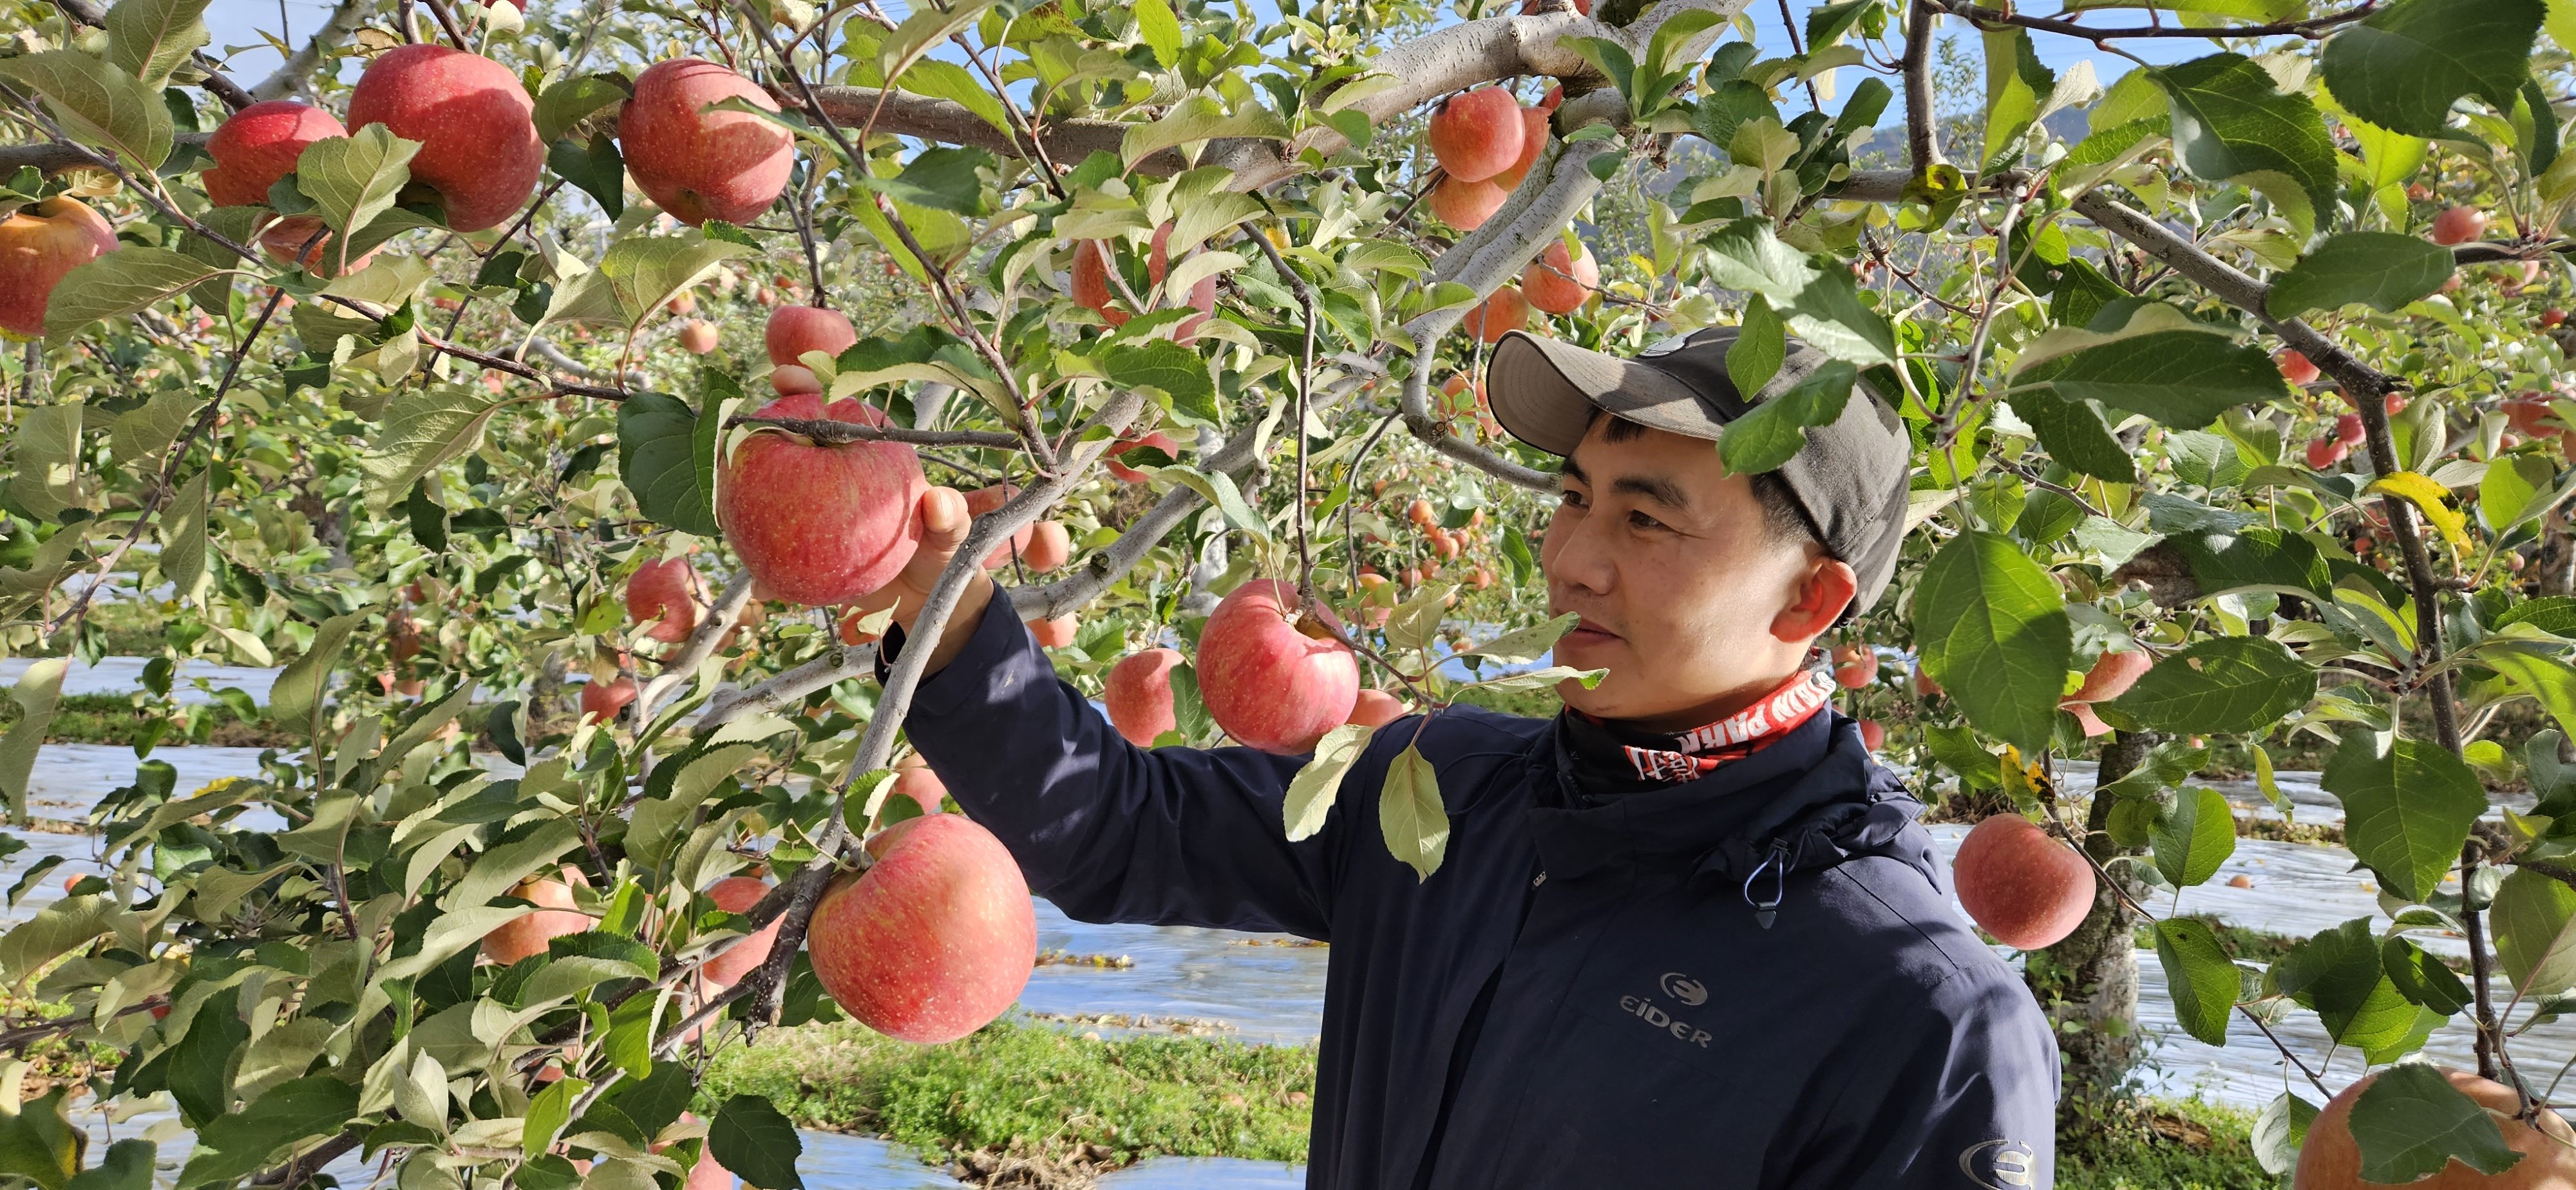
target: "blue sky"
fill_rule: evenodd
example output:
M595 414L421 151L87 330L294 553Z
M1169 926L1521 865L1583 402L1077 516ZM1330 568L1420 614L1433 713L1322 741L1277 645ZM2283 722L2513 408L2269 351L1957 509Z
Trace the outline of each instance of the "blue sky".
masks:
M315 0L214 0L206 17L218 52L230 46L252 47L232 57L232 74L246 83L264 76L278 63L278 54L266 47L260 31L276 32L282 25L299 40L326 18L332 5ZM2079 61L2092 60L2097 77L2106 84L2133 66L2126 58L2098 51L2086 41L2041 34L2036 43L2042 62L2061 74ZM1752 0L1748 8L1759 29L1757 44L1765 58L1789 53L1778 0ZM2123 44L2152 62L2178 61L2212 52L2210 42L2188 39L2167 39ZM1943 22L1950 34L1964 39L1963 47L1974 57L1978 52L1974 33L1960 20ZM1883 119L1884 124L1902 123L1902 94ZM1844 93L1862 77L1859 70L1846 69L1840 84ZM1791 0L1790 8L1801 19L1814 0ZM1277 11L1270 0L1254 0L1254 11ZM902 0L889 0L888 11L902 13L908 6ZM2108 23L2130 23L2115 12Z

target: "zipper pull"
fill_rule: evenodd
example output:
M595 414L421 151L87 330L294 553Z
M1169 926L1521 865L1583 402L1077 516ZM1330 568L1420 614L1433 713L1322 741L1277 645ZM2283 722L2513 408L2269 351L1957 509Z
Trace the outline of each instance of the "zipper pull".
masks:
M1768 930L1775 919L1777 907L1783 899L1790 844L1784 839L1775 839L1770 846L1768 855L1746 879L1743 894L1748 903L1756 907L1755 919L1759 927ZM1774 868L1775 883L1771 898L1766 901L1754 901L1750 892L1751 885L1765 868Z

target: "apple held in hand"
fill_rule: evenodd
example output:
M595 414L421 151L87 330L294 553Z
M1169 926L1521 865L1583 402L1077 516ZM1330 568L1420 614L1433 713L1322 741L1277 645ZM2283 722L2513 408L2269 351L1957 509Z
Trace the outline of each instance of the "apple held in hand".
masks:
M1953 862L1953 882L1960 902L1977 924L2004 944L2020 950L2042 949L2063 939L2082 923L2095 901L2095 875L2086 859L2019 814L2003 813L1984 818L1963 838Z
M1310 636L1299 627L1295 587L1275 579L1245 582L1222 600L1202 631L1196 667L1204 704L1221 728L1244 745L1275 754L1292 755L1308 752L1325 733L1349 720L1360 688L1354 653L1336 638Z
M57 196L16 211L0 221L0 329L30 339L44 334L45 314L53 289L70 270L119 247L112 227L90 208L69 196Z
M920 499L928 487L915 448L895 442L811 443L782 433L763 431L741 440L727 461L717 497L717 521L746 568L778 599L821 607L851 602L884 586L908 563L921 534ZM756 416L792 419L829 419L884 425L884 414L851 398L824 407L819 396L799 393L763 405Z
M1105 679L1102 700L1112 724L1123 738L1140 747L1151 747L1162 734L1178 729L1170 678L1171 671L1185 660L1179 652L1169 648L1152 648L1128 655L1113 666Z
M446 226L461 233L495 227L513 217L534 193L546 154L532 123L533 102L515 74L491 59L426 43L398 46L374 58L351 93L347 122L354 131L375 123L422 145L410 164L412 181L436 191L444 202Z
M783 922L783 915L705 962L700 969L704 979L716 988L728 987L755 969L768 958ZM745 913L767 895L770 885L745 875L720 880L705 891L706 898L716 908L729 913Z
M634 94L622 105L617 135L624 162L637 187L677 220L697 227L711 218L737 224L748 223L770 208L787 185L793 161L792 136L784 129L748 112L709 108L714 104L736 98L773 113L779 108L766 92L728 67L695 58L682 58L655 63L636 78Z
M862 874L840 878L826 891L814 912L806 941L816 973L826 992L852 1017L882 1034L918 1044L942 1043L964 1037L994 1020L1014 1002L1031 975L1037 953L1033 903L1018 864L991 832L961 815L940 814L907 820L870 843L884 846L882 858Z

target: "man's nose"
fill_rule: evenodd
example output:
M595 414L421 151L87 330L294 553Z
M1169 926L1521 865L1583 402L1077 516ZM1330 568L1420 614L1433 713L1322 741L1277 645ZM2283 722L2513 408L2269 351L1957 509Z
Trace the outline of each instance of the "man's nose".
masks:
M1595 529L1595 517L1557 517L1548 528L1541 553L1541 564L1550 581L1593 594L1608 594L1616 585L1616 565L1603 534Z

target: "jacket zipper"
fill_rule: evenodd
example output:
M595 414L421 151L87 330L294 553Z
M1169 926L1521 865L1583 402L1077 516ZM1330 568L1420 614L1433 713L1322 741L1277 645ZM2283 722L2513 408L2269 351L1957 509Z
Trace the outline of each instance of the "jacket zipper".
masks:
M1771 843L1768 854L1746 879L1743 889L1744 899L1756 909L1755 918L1759 927L1766 929L1770 928L1776 916L1776 910L1783 898L1791 844L1786 838L1775 838ZM1773 869L1774 885L1770 899L1765 901L1755 901L1751 890L1755 881L1766 868Z

